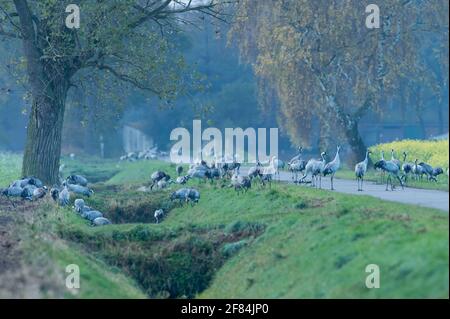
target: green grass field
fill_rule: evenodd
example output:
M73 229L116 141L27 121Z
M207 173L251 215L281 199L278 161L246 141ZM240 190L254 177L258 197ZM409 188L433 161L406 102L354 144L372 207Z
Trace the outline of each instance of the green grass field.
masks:
M70 297L81 298L101 297L202 298L449 298L449 215L436 210L382 201L369 196L354 196L283 184L273 184L271 188L263 189L256 185L247 193L239 195L232 189L222 185L191 181L190 185L199 189L202 195L199 204L181 206L168 201L170 192L179 187L174 185L172 189L145 193L137 191L138 186L148 183L149 176L157 167L175 175L173 165L155 161L124 163L87 159L65 160L66 172L81 172L96 182L93 186L95 194L87 203L103 212L116 224L95 229L68 209L57 208L49 201L36 208L33 216L39 216L39 222L33 223L33 235L23 240L33 249L24 249L31 255L47 256L63 276L66 263L79 263L82 279L79 294L65 294ZM365 285L366 274L365 267L369 264L376 264L380 267L381 285L379 289L368 289ZM153 211L161 206L169 213L160 224L154 224Z

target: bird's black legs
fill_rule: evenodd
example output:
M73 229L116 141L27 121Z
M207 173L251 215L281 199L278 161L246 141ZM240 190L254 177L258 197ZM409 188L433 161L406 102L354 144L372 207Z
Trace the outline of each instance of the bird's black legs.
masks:
M334 190L333 182L334 176L334 172L331 176L331 190Z
M402 181L401 178L400 179L397 175L397 179L398 179L400 184L402 188L403 190L404 188L404 186Z

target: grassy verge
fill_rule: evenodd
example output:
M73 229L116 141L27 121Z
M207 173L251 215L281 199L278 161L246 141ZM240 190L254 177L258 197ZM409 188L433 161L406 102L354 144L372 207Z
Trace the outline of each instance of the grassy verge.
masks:
M20 177L20 173L22 161L22 157L17 154L11 153L0 153L0 187L7 187L11 182L11 181L16 179Z
M140 290L135 282L115 268L96 258L76 243L59 238L54 230L57 224L55 220L67 214L67 210L58 209L47 199L38 204L17 202L15 208L6 205L4 201L0 201L0 219L11 219L9 232L2 231L6 236L1 238L6 248L2 255L10 260L15 260L7 267L3 267L0 262L0 294L12 298L143 298L147 296ZM76 264L80 270L80 289L67 289L66 284L66 266ZM5 281L16 280L12 286L2 287ZM2 278L2 274L6 274L7 278Z

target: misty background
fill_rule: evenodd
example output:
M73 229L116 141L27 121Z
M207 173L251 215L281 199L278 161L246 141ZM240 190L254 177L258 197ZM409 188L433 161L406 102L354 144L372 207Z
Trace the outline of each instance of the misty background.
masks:
M238 50L234 42L228 39L229 26L206 19L204 25L199 25L176 37L177 50L185 57L186 61L202 78L204 85L201 89L192 91L175 101L169 107L162 107L157 99L138 90L130 92L115 92L114 98L106 98L100 94L87 94L83 88L74 88L70 91L64 125L62 154L72 153L101 156L100 143L104 143L104 156L110 158L117 157L128 151L139 151L139 148L157 145L160 150L168 150L172 143L169 139L170 131L177 127L184 127L190 130L194 119L201 119L203 128L213 126L222 129L226 127L279 127L280 155L287 155L294 152L298 145L292 145L285 130L277 124L277 113L278 101L274 98L272 108L261 110L258 99L257 79L251 65L240 60ZM361 119L359 129L366 145L371 145L401 139L428 139L448 135L448 84L440 92L441 98L427 87L422 88L415 100L416 105L407 105L402 92L387 101L383 113L370 112ZM26 94L26 88L13 80L22 75L14 73L14 64L23 62L15 60L21 47L17 44L0 45L0 151L22 152L25 144L26 130L30 107ZM311 136L311 153L319 153L317 142L320 138L318 133ZM425 56L431 52L438 43L429 42L430 46L424 49ZM312 132L319 132L319 122L312 121ZM430 68L438 69L439 65L430 60ZM129 139L143 139L137 145Z

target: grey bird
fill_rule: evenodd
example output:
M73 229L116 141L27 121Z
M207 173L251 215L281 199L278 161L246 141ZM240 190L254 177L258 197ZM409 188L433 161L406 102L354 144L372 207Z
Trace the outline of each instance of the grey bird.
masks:
M255 166L249 168L248 173L247 171L247 176L251 179L258 178L256 177L261 177L262 173L262 166L260 162L258 161Z
M432 175L431 179L435 181L437 181L436 177L444 173L443 169L441 167L437 167L433 169L432 174Z
M326 164L323 170L323 176L331 175L331 190L334 190L334 187L333 182L335 173L339 170L340 166L340 158L339 154L340 150L340 146L337 146L337 149L335 157L332 161Z
M364 176L367 170L368 162L369 158L369 154L371 154L371 151L367 149L366 154L364 161L361 162L356 164L355 167L355 173L358 185L358 191L363 191L363 186Z
M412 168L412 172L414 175L416 180L418 179L422 179L423 174L425 174L424 169L419 163L418 165L418 159L415 159L415 160L414 164Z
M88 188L88 187L83 186L74 184L68 184L68 190L74 193L90 197L94 192L93 190Z
M250 187L251 189L251 180L248 176L244 176L240 175L238 170L236 170L231 179L231 185L239 194L239 191L243 191L246 192Z
M198 190L191 188L189 191L187 196L188 200L189 201L193 204L198 202L200 198L200 192Z
M170 176L164 172L162 171L157 171L153 173L152 172L151 179L151 184L150 189L153 189L154 186L157 185L158 182L162 180L168 181L170 180Z
M298 158L290 161L287 165L288 165L288 169L292 174L292 179L294 183L298 183L298 174L305 170L306 168L306 164L307 164L305 160Z
M33 191L33 195L32 196L33 200L44 198L47 193L48 190L46 186L42 186L44 187L37 188Z
M37 188L36 186L29 184L25 186L22 191L21 196L23 198L31 201L33 198L33 193Z
M157 225L161 219L162 219L164 215L164 211L161 209L157 209L159 210L155 210L154 215L154 217L155 219Z
M70 200L70 193L65 183L63 183L63 189L59 192L58 199L58 204L63 207L68 205Z
M52 199L56 202L58 201L59 195L59 189L56 187L52 187L50 190L50 192Z
M395 177L399 182L403 190L404 186L403 183L400 177L399 178L399 173L400 167L399 169L398 165L391 161L379 160L381 161L376 162L374 166L376 168L378 168L388 173L388 175L386 181L386 191L388 191L389 181L391 184L391 190L394 190L394 186L392 182L392 177Z
M303 152L303 148L301 145L298 149L298 154L291 159L288 163L289 164L295 161L300 160Z
M92 222L97 218L102 217L103 217L103 214L100 212L95 210L91 210L93 211L84 212L80 215L84 218Z
M175 200L179 200L181 204L182 201L187 202L188 200L189 189L187 188L182 188L178 190L172 193L171 192L170 198L172 201Z
M412 172L413 167L414 163L408 162L407 161L407 152L404 151L403 154L403 161L402 168L403 174L402 178L404 182L406 182L408 177Z
M426 174L429 181L430 179L431 181L433 174L433 167L430 165L424 162L419 163L419 164L423 169L424 174Z
M322 152L321 154L321 158L320 160L316 159L310 159L307 163L305 167L305 171L303 176L300 178L300 182L304 181L308 175L311 175L311 187L317 187L319 182L319 188L321 188L321 174L323 173L326 162L326 158L324 157L328 154L326 152Z
M69 176L68 176L66 180L67 180L68 184L73 184L83 186L87 186L88 182L86 178L80 175L71 175Z
M2 194L8 197L21 197L23 190L23 188L14 186L11 186L3 190Z
M187 183L187 182L190 178L190 176L188 175L184 176L177 177L176 182L177 184L181 184L182 185Z
M199 201L200 197L200 193L196 189L186 188L182 188L170 194L170 199L173 200L179 200L180 202L181 203L186 202L196 203Z
M22 178L24 179L17 180L10 184L10 187L20 188L24 188L25 186L29 184L30 179L28 178Z
M401 164L400 160L396 159L394 153L394 149L391 149L391 161L399 167L399 169L401 168Z
M73 207L76 213L81 214L91 211L93 211L90 206L85 205L85 203L83 199L76 199L74 202L74 207Z
M95 218L92 222L93 226L103 226L107 225L112 224L111 221L104 217L99 217Z

